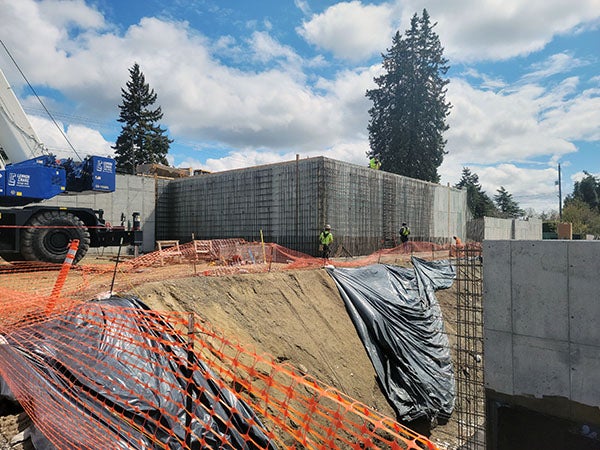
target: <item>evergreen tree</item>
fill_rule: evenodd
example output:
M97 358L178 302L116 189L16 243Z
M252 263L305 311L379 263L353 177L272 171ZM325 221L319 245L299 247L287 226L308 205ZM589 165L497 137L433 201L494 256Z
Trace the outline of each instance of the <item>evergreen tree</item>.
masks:
M574 201L579 200L588 205L589 208L597 212L600 212L600 180L584 170L585 177L580 181L574 183L573 193L565 198L565 207Z
M447 80L443 78L449 69L438 36L433 30L436 24L431 25L429 13L424 9L420 18L415 13L411 20L411 28L405 32L405 37L397 31L392 40L392 46L382 55L384 74L374 79L378 88L366 91L366 95L374 104L369 110L370 120L368 125L370 150L366 155L378 157L384 170L406 176L432 182L439 182L439 175L437 169L443 161L445 142L441 134L449 128L446 121L451 105L445 100Z
M498 215L498 212L491 198L483 190L479 182L478 175L472 172L468 167L463 167L461 180L454 187L461 189L466 189L467 193L467 204L474 218L480 218L485 216L494 217Z
M119 105L120 113L118 121L124 124L114 147L116 155L117 171L125 173L134 173L136 166L143 163L157 163L168 165L166 158L171 140L163 134L167 131L156 124L163 116L160 106L155 109L150 109L157 99L157 95L147 84L138 64L136 62L130 70L130 79L126 84L126 89L121 89L123 103Z
M600 212L589 207L588 203L578 198L572 200L564 207L562 221L571 223L573 228L573 233L578 234L591 234L597 237L600 237Z
M517 218L522 216L526 213L519 206L517 202L513 199L512 195L502 186L497 191L497 195L494 196L494 200L496 205L500 212L500 215L505 218Z

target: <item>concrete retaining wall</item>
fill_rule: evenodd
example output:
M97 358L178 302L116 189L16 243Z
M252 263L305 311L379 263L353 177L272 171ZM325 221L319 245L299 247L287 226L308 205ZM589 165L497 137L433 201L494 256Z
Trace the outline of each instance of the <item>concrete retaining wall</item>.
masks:
M532 410L580 423L600 425L600 265L600 242L586 241L484 241L484 278L485 387L493 397L501 397L503 402L524 406Z
M452 235L464 235L466 231L466 192L322 157L318 157L174 180L157 188L157 215L160 224L157 230L157 239L191 240L191 234L200 239L241 237L251 241L259 241L261 229L265 240L313 255L317 253L317 236L326 223L331 224L338 252L344 251L354 255L369 254L384 245L393 245L402 221L407 222L411 228L413 239L448 242Z
M139 212L144 233L144 240L141 250L145 252L152 251L155 245L155 182L154 178L148 178L131 175L117 175L115 192L109 193L64 194L45 201L44 204L59 206L85 207L95 209L103 209L105 219L115 225L121 224L121 213L125 214L127 221L131 221L133 212Z
M538 219L530 219L526 220L485 217L484 218L476 219L469 221L467 228L467 239L480 242L487 240L508 240L512 239L521 240L542 240L542 221Z

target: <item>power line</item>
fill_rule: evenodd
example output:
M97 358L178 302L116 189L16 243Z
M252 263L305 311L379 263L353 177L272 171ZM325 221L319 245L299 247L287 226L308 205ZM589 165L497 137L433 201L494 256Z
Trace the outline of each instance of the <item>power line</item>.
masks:
M41 99L23 72L2 40L0 38L0 42L5 50L7 54L23 78L38 101L43 108L66 141L71 149L80 160L82 159L62 129L58 124Z
M101 121L93 119L88 117L66 113L59 112L53 111L52 114L59 119L70 122L84 125L91 126L107 128L117 128L117 124L115 122L114 124L107 121ZM43 111L43 109L36 108L30 107L24 107L24 109L28 114L37 115Z

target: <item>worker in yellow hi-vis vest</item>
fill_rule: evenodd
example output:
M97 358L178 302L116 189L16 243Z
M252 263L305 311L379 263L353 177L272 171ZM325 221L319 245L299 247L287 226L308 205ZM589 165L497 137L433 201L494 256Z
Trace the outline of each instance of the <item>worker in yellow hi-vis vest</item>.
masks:
M371 157L369 162L369 166L370 168L375 170L379 170L381 166L381 163L377 157Z
M319 238L320 250L324 259L328 259L330 254L330 246L333 241L333 236L331 232L331 227L328 223L324 228L324 230L320 233Z
M403 247L406 247L407 245L406 243L408 242L410 233L410 229L407 224L404 221L399 231L400 239L401 242Z

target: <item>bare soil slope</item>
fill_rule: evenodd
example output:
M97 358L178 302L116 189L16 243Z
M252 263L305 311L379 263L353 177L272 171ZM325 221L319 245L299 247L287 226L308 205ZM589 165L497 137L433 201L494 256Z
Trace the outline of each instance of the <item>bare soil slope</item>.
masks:
M319 269L212 277L195 277L164 282L149 283L139 287L134 292L153 309L159 310L195 312L225 334L228 338L239 341L245 348L272 355L280 362L287 362L323 382L332 386L389 417L395 417L394 411L380 390L373 367L351 321L334 281L324 269ZM446 327L452 347L455 340L455 291L452 289L435 293L443 311ZM435 428L429 437L445 447L453 448L456 434L452 423ZM416 431L429 435L428 429L417 427Z
M196 277L165 282L150 283L136 289L135 293L153 309L195 312L229 337L242 343L245 348L274 356L280 362L287 362L327 384L387 415L393 416L394 412L379 389L374 370L350 319L334 282L325 270L297 271L215 277Z

